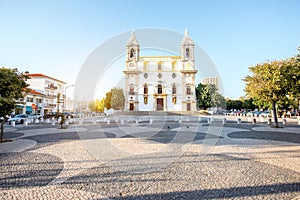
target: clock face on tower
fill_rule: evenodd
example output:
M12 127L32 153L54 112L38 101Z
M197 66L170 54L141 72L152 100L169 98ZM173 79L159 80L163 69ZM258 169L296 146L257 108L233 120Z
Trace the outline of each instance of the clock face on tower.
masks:
M135 63L131 62L128 64L129 69L134 69L135 67Z

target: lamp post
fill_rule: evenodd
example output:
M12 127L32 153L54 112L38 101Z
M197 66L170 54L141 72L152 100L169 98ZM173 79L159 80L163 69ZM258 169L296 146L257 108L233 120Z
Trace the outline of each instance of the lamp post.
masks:
M71 85L66 87L65 86L64 100L64 110L66 110L67 106L67 101L66 92L68 88L75 86L76 85Z

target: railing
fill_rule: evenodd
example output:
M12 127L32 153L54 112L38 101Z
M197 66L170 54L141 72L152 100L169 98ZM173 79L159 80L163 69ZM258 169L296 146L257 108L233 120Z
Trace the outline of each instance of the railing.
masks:
M50 103L46 104L48 103L44 104L45 107L56 107L56 104L48 104Z
M57 88L58 87L53 85L55 84L49 84L44 86L46 87L44 88L48 89L52 89L56 90Z
M51 98L57 98L57 96L55 95L50 94L46 94L46 97Z

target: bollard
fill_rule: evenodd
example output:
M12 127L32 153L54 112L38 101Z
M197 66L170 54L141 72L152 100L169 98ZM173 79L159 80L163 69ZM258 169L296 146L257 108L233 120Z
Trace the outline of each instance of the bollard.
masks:
M28 120L26 118L24 121L24 125L27 126L28 126Z
M124 119L121 119L121 124L124 124Z
M139 120L135 120L136 125L140 124L139 123Z
M82 125L83 123L83 119L79 119L79 125Z
M201 117L198 117L198 120L199 122L203 120L202 119Z
M96 119L93 119L92 122L93 125L96 125Z
M260 117L260 122L264 123L262 122L264 122L264 118L262 117Z
M211 122L211 118L207 118L207 123L210 124Z
M182 120L180 119L179 118L178 123L182 123Z
M60 116L57 120L58 123L60 123L62 119Z
M110 124L110 119L107 119L107 124Z
M11 121L11 126L15 126L15 121Z
M226 118L223 118L223 124L226 124Z
M268 118L268 125L271 125L272 119L270 118Z
M251 117L248 117L247 120L249 122L251 122Z
M256 124L256 118L253 118L252 120L252 124Z
M150 122L148 123L152 124L153 123L153 119L150 119Z
M241 118L237 118L237 124L241 124Z
M287 121L286 117L285 119L284 117L282 122L284 126L285 124L286 126Z
M39 123L39 119L35 119L34 122L35 123Z
M43 116L40 120L42 123L44 120Z
M52 120L52 121L51 125L55 125L55 120Z
M50 119L47 118L46 121L46 123L50 123Z

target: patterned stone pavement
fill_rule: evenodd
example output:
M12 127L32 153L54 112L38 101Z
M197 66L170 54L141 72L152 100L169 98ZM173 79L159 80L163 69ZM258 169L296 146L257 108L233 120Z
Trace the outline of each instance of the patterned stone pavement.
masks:
M223 125L217 122L208 125L205 121L196 122L177 122L165 121L151 124L143 123L122 124L118 123L79 126L71 125L66 129L58 129L58 127L44 124L32 124L26 127L19 125L5 133L5 137L14 141L0 144L0 199L300 199L300 126L292 125L277 129L270 128L265 125L240 124L230 123Z

